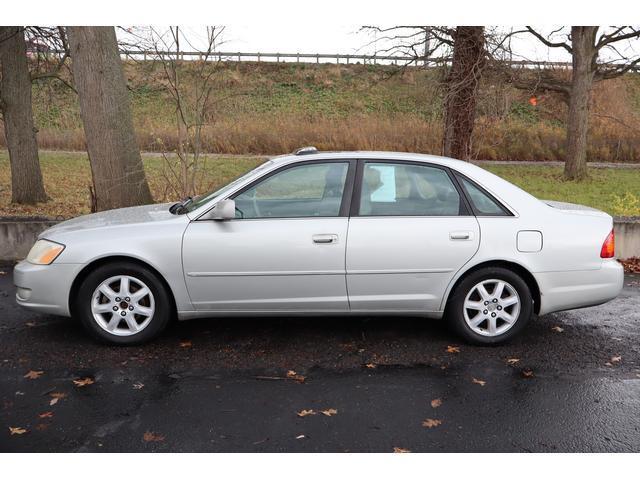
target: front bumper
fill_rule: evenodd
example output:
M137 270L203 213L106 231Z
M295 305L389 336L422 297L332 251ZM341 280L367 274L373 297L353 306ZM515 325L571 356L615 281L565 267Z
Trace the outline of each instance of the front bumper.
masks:
M50 265L35 265L23 260L14 267L13 280L16 287L16 302L23 307L42 313L64 316L70 316L69 301L71 285L82 267L81 264L54 263Z
M547 272L535 274L541 293L540 315L553 312L599 305L614 299L619 295L623 288L624 274L622 264L612 259L604 260L601 269L582 271Z

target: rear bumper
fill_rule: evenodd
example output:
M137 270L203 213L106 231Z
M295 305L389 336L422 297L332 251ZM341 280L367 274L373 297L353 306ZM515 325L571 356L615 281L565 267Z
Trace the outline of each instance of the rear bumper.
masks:
M624 275L622 265L616 261L612 260L603 260L602 268L595 270L559 272L547 272L535 274L541 294L540 315L553 312L597 305L607 302L617 297L623 288Z
M16 287L16 303L28 309L43 313L65 316L70 316L69 303L69 294L72 283L82 266L81 264L65 264L35 265L23 260L14 267L13 280Z

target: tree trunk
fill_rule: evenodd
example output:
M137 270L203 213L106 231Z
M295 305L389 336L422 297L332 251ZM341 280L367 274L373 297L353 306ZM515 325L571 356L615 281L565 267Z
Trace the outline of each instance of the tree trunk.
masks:
M565 179L580 180L587 177L587 140L590 93L593 85L596 63L597 52L595 42L598 27L587 27L573 26L571 31L572 39L572 80L570 93L567 126L567 146L564 173Z
M78 92L80 109L95 188L96 208L102 210L151 203L152 199L135 136L129 99L121 60L119 54L114 27L67 27L68 32L74 81Z
M443 155L464 160L469 160L471 156L471 140L474 126L478 87L484 63L484 26L457 26L454 36L454 45L452 65L447 80L447 90L445 100L444 133L443 138Z
M10 159L12 190L12 202L23 204L33 204L49 200L45 191L39 160L35 126L33 121L31 79L28 68L24 32L23 27L0 27L0 59L2 75L0 90L0 104L3 116L5 135Z

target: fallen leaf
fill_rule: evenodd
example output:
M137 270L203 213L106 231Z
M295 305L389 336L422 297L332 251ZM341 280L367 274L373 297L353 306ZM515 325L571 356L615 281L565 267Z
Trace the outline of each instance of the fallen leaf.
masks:
M478 384L481 386L485 386L486 382L486 381L481 380L474 378L472 379L473 383Z
M517 364L520 360L519 358L511 358L507 359L507 364L509 365L513 365Z
M620 356L612 356L610 360L611 363L619 363L622 359L622 357Z
M299 435L295 437L297 439L301 439L305 438L305 435L303 434L301 435Z
M49 404L52 406L56 404L61 399L62 399L66 398L67 394L66 393L56 392L52 392L50 395L52 398Z
M613 364L609 362L605 362L605 365L611 367L613 366Z
M35 371L31 370L26 374L25 374L23 378L33 379L37 379L41 376L42 376L44 372L42 371Z
M78 387L83 387L89 385L96 383L95 382L92 378L88 377L84 377L84 378L73 380L73 383Z
M377 368L377 365L374 363L369 363L365 364L365 367L369 369L373 369Z
M0 276L6 275L6 271L0 271Z
M329 417L337 414L338 412L338 410L331 408L330 409L324 410L321 411L322 414Z
M456 346L453 346L449 345L448 347L447 345L446 352L449 353L460 353L460 347Z
M561 333L564 331L564 330L565 329L559 326L555 326L550 329L556 332Z
M140 382L138 382L133 384L133 389L139 390L143 388L144 386L144 384Z
M393 452L394 453L411 453L411 450L406 449L398 447L394 447Z
M534 376L534 374L533 370L529 369L523 369L521 373L522 373L522 376L526 378L530 378Z
M441 406L442 404L442 400L439 398L431 400L431 407L433 408L437 408Z
M297 372L293 370L289 370L286 375L287 378L290 379L303 383L305 381L306 377L302 375L297 374Z
M52 411L48 411L43 413L42 413L38 415L40 419L41 418L52 418L54 414L53 413Z
M442 424L442 420L427 418L422 422L422 426L428 428L433 428L438 426Z
M143 436L143 440L146 442L159 442L164 441L165 437L162 435L153 432L147 431L146 431Z
M36 322L26 322L26 325L29 327L35 327L37 325Z
M310 409L308 410L300 410L302 411L295 413L300 417L305 417L309 415L316 415L316 413L314 410Z
M21 435L27 432L27 430L23 428L19 427L9 427L10 433L12 435Z
M188 348L192 346L192 342L190 341L184 341L179 343L179 346L183 348Z

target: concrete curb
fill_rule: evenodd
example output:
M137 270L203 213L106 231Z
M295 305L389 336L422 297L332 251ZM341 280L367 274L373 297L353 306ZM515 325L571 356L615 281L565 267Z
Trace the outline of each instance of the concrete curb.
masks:
M11 263L24 258L40 233L60 221L60 220L43 217L39 218L35 217L20 218L15 217L0 218L0 265ZM614 226L616 238L616 251L618 258L640 257L640 217L615 217Z

